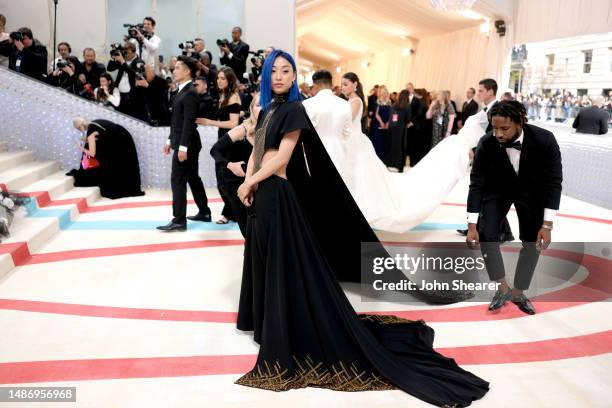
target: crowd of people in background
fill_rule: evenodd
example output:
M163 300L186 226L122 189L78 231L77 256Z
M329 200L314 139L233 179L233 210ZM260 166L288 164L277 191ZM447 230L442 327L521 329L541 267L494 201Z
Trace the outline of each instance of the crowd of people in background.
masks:
M154 126L169 126L172 113L172 102L178 91L173 75L179 56L172 56L166 63L158 51L162 40L156 33L156 20L146 16L141 24L130 26L122 42L111 44L110 58L105 66L93 48L84 48L81 59L73 55L71 45L64 40L57 45L57 57L48 63L48 49L34 38L31 28L24 27L12 33L5 33L6 17L0 14L0 63L16 71L62 89L70 93L147 122ZM468 118L481 109L474 87L467 89L464 102L459 110L449 90L429 91L409 83L399 92L390 90L384 85L375 85L367 95L359 95L365 106L362 123L363 132L369 136L378 156L388 167L390 171L401 171L416 164L443 139L458 132ZM192 58L196 65L194 84L200 101L196 124L219 127L219 137L249 117L251 101L257 94L263 60L274 50L274 46L251 53L249 45L242 40L242 28L234 27L231 32L231 40L216 40L219 51L219 66L213 63L213 56L202 37L178 45L182 56ZM529 119L569 124L582 133L604 134L612 123L612 91L595 99L587 95L576 96L568 91L557 91L551 94L535 93L526 94L506 92L501 96L501 100L517 100L525 106ZM229 204L224 198L225 208L221 222L226 223L234 218ZM303 99L310 98L312 91L311 86L303 82L299 88ZM337 96L347 99L342 86L335 86L332 91ZM253 54L251 73L247 69L248 54Z
M365 99L367 107L364 113L363 130L371 139L378 157L393 171L403 171L404 165L412 167L430 150L444 138L457 133L469 117L477 113L480 109L479 101L475 98L476 90L471 87L466 91L464 102L459 110L449 90L432 91L422 88L416 88L409 82L401 92L392 92L384 85L375 85ZM579 133L605 134L612 125L612 90L606 95L592 97L587 95L577 96L568 91L558 91L548 97L538 93L528 94L505 92L501 95L500 100L516 100L522 103L528 113L528 119L568 124L574 127ZM311 96L311 86L302 82L300 89L302 96L306 98ZM399 121L406 126L402 136L398 136L393 124ZM332 88L335 95L346 99L340 86ZM405 163L397 157L410 159ZM403 138L401 144L395 139ZM580 120L586 116L588 120Z
M5 33L6 17L0 14L0 64L18 72L102 105L146 122L154 126L168 126L170 122L172 100L178 91L172 75L179 55L189 56L196 61L198 70L197 75L198 92L202 102L198 117L214 120L217 116L220 102L223 98L218 73L225 69L231 69L236 85L234 92L240 97L240 118L248 116L250 102L256 86L263 59L272 51L272 47L252 53L248 44L242 40L242 28L234 27L231 32L231 39L216 40L219 51L219 66L213 63L213 56L202 37L177 45L178 54L165 61L159 51L162 39L156 32L156 20L151 17L145 17L142 23L129 27L122 41L111 44L110 56L106 65L93 48L88 47L83 50L81 58L74 56L70 42L62 41L57 44L57 59L49 58L50 51L36 39L31 29L25 26L11 33ZM250 53L253 68L248 73L247 66Z
M528 113L528 119L551 121L572 124L574 118L578 116L579 111L583 108L593 107L596 104L602 104L598 106L612 115L612 90L605 95L594 98L588 95L577 96L568 91L563 92L557 91L554 95L546 96L538 93L532 94L524 94L520 93L516 95L515 99L524 105Z

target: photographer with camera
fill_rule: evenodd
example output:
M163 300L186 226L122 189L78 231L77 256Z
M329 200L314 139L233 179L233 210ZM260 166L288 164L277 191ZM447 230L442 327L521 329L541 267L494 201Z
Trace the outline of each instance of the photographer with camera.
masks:
M44 80L47 72L47 48L37 40L33 39L33 35L32 30L26 27L22 27L17 31L11 32L8 39L0 44L0 55L9 57L9 67L10 69L39 80Z
M136 99L138 97L135 83L138 77L143 75L144 67L144 62L136 55L136 47L133 43L128 41L122 46L119 44L111 44L111 59L106 67L109 72L118 71L115 82L120 93L121 98L121 102L119 106L119 111L137 118L144 120L146 116L143 102Z
M232 40L231 44L227 39L218 39L217 44L219 48L221 56L220 60L222 64L232 68L240 82L247 82L243 76L246 71L246 67L249 51L249 45L241 40L242 30L239 26L232 29Z
M162 40L155 33L156 21L151 17L145 17L142 24L134 25L124 24L124 26L129 26L127 39L136 46L140 57L145 64L150 65L155 68L155 72L159 73L158 60L158 50Z
M198 95L199 99L199 106L198 111L197 118L214 119L216 118L217 108L214 100L211 96L208 90L208 85L207 78L202 76L198 76L195 80L196 91ZM196 123L198 123L198 119L196 119Z
M168 84L166 80L155 74L153 67L149 65L144 65L144 78L136 80L135 85L139 94L137 100L143 100L146 113L146 119L148 123L154 126L169 126L169 112L167 100Z
M79 95L83 90L83 85L78 78L77 71L79 64L78 58L69 55L66 59L60 59L56 64L56 68L47 78L47 83L53 86L59 87L75 95Z
M212 61L212 53L208 50L205 47L205 41L201 38L196 38L194 41L194 48L196 52L200 55L200 59L204 54L208 55L210 61Z
M99 77L100 83L100 87L94 90L95 97L95 101L109 108L114 110L118 108L121 100L119 90L115 87L114 82L110 74L105 72Z
M252 71L255 81L261 74L262 69L265 58L272 53L276 49L272 46L262 49L258 50L255 52L248 52L254 56L251 59L252 65Z
M51 73L57 68L57 63L62 60L66 60L72 56L72 50L70 44L66 42L61 42L57 45L57 49L59 56L55 60L50 63L48 68L48 72ZM80 60L76 68L77 73L81 71L81 65Z
M219 101L219 93L217 89L216 82L217 74L218 70L215 64L212 64L208 54L204 53L201 58L197 65L199 69L198 76L202 76L206 79L208 92L215 101Z
M91 99L95 99L95 94L93 91L100 86L100 77L106 70L103 64L96 61L96 52L91 48L85 48L83 51L83 62L78 76L86 92L81 96Z

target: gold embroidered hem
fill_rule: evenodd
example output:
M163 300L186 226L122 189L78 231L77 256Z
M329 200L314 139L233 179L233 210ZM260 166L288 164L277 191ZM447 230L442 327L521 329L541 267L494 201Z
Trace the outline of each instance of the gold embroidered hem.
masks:
M423 320L416 321L403 318L393 315L364 314L359 314L359 318L363 321L368 321L375 322L381 324L396 324L413 323L417 323L426 324Z
M285 391L291 389L310 387L324 388L339 391L359 391L392 390L397 388L378 375L360 370L355 364L348 365L343 362L326 367L322 362L316 363L308 356L304 359L299 359L294 356L295 374L288 375L288 369L281 367L279 363L271 364L265 360L263 364L258 364L255 369L243 376L235 382L236 384L275 391Z

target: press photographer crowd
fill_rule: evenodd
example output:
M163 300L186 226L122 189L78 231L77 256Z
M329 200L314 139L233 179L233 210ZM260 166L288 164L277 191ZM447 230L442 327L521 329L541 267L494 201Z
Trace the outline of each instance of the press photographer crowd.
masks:
M173 99L177 92L177 86L173 79L173 72L179 56L191 57L198 67L195 75L197 90L201 100L198 118L217 119L220 100L225 95L239 94L241 104L241 117L248 117L249 107L253 93L258 90L258 79L264 58L272 51L274 47L250 52L249 45L242 40L242 28L234 27L231 32L231 39L216 39L220 57L220 68L213 63L213 54L206 48L204 38L195 38L177 44L177 54L166 61L159 51L162 40L156 33L156 20L146 16L140 24L123 24L126 31L123 40L111 44L108 62L105 66L94 49L89 47L83 49L82 60L74 55L69 42L63 41L57 44L57 59L49 58L49 50L35 38L31 28L24 27L9 33L5 33L6 17L0 14L0 64L78 96L98 103L156 126L169 126ZM250 60L252 68L247 71L247 64Z

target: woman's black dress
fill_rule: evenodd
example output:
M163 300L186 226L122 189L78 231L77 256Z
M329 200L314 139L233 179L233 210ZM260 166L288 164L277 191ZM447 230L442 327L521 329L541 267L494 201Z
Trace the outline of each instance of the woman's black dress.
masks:
M217 113L217 121L228 121L230 118L230 114L239 114L241 109L241 104L237 103L233 103L224 106L220 106ZM231 201L222 189L219 189L220 195L224 203L224 206L222 210L222 216L229 220L236 221L237 220L232 210L232 206ZM221 182L222 184L224 169L217 164L215 166L217 181L218 186ZM218 128L218 139L221 139L229 129L222 128Z
M261 129L265 116L273 114L265 131L257 135L254 148L256 157L261 142L266 149L278 149L284 134L296 130L302 131L287 168L288 180L274 175L259 183L248 218L242 282L237 325L239 330L254 331L254 339L260 346L256 367L237 380L237 384L277 391L310 386L345 391L387 390L399 388L425 401L440 406L466 406L488 392L489 383L459 367L453 359L447 358L433 350L434 331L422 321L410 321L393 316L373 315L358 315L352 307L337 280L358 280L360 273L360 242L369 242L376 247L368 256L388 256L360 211L342 180L309 120L301 102L277 102L265 113L260 114L257 127Z
M102 196L112 199L135 196L141 196L145 194L141 189L140 168L136 148L131 134L123 127L110 121L102 119L96 119L89 124L87 131L88 136L94 132L98 132L96 143L96 158L100 165L96 168L84 170L81 165L78 170L73 169L68 174L75 178L74 185L78 187L99 186Z
M237 191L240 185L244 182L245 178L237 176L227 168L227 164L231 162L244 162L242 168L246 174L247 164L252 151L252 144L246 139L241 141L233 142L227 133L212 146L210 153L214 160L217 167L217 186L220 192L224 195L231 205L231 210L239 226L242 235L246 237L247 214L246 207L242 204L237 196Z
M411 119L410 105L403 108L399 108L393 107L390 112L389 121L389 132L390 146L385 161L386 166L395 168L399 170L399 172L403 172L407 154L406 150L407 126Z

